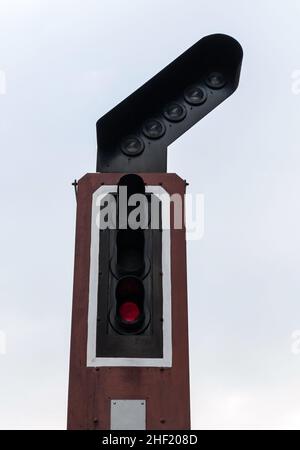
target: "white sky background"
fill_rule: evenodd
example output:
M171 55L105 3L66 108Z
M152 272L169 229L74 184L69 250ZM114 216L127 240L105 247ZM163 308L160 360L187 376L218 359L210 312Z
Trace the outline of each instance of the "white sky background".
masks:
M300 216L299 193L300 145L299 118L300 96L292 91L292 73L300 67L300 3L296 0L232 0L222 1L128 0L34 1L0 0L0 71L4 72L6 95L0 88L1 210L0 257L0 335L6 334L7 353L0 356L0 428L65 428L66 416L75 216L75 199L71 184L72 180L95 170L96 154L95 121L199 39L209 33L224 32L238 39L244 48L244 61L240 86L236 93L169 148L169 169L190 181L189 192L200 192L205 194L205 234L203 240L188 243L192 428L300 428L300 356L292 353L292 332L300 329Z

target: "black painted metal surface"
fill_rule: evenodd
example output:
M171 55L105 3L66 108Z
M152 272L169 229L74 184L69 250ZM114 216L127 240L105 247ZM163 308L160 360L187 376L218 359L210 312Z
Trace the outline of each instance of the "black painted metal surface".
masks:
M238 86L243 54L240 44L234 39L226 35L216 34L203 38L146 83L109 112L97 121L97 142L98 146L97 163L97 172L167 172L167 147L180 136L232 94Z

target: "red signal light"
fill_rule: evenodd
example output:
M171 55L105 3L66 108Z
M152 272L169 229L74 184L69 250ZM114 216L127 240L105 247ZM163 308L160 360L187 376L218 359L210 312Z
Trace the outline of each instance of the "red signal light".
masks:
M130 301L125 301L120 305L118 313L119 313L120 320L128 324L132 324L138 320L141 314L140 308L138 306L135 302L128 300Z
M121 278L119 281L116 288L116 295L117 303L115 320L112 321L117 324L117 327L121 327L122 331L131 332L136 333L143 325L145 320L144 301L144 289L142 281L136 277L130 276Z

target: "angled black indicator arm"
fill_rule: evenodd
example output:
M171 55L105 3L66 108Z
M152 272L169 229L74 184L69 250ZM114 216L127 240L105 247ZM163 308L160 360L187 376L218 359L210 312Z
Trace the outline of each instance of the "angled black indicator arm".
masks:
M216 34L203 38L113 109L97 121L97 142L98 146L97 163L97 172L167 172L167 147L180 136L232 94L238 86L243 55L242 46L234 39L226 35Z

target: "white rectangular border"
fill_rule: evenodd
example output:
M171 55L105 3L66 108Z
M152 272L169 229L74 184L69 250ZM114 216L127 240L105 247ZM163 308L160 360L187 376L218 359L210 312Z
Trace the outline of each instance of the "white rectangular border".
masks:
M98 296L98 265L100 242L99 243L100 235L96 220L99 210L99 204L97 204L97 198L104 195L117 192L117 185L105 185L100 187L93 193L92 202L91 235L90 258L89 300L88 311L88 328L87 351L87 367L110 367L117 366L154 367L172 367L172 346L171 293L171 267L170 228L166 228L164 224L168 224L170 220L164 216L170 212L163 209L162 214L162 221L163 225L162 236L162 260L163 282L163 358L124 358L102 357L96 357L97 312ZM162 186L146 186L146 193L151 193L158 195L170 196Z

